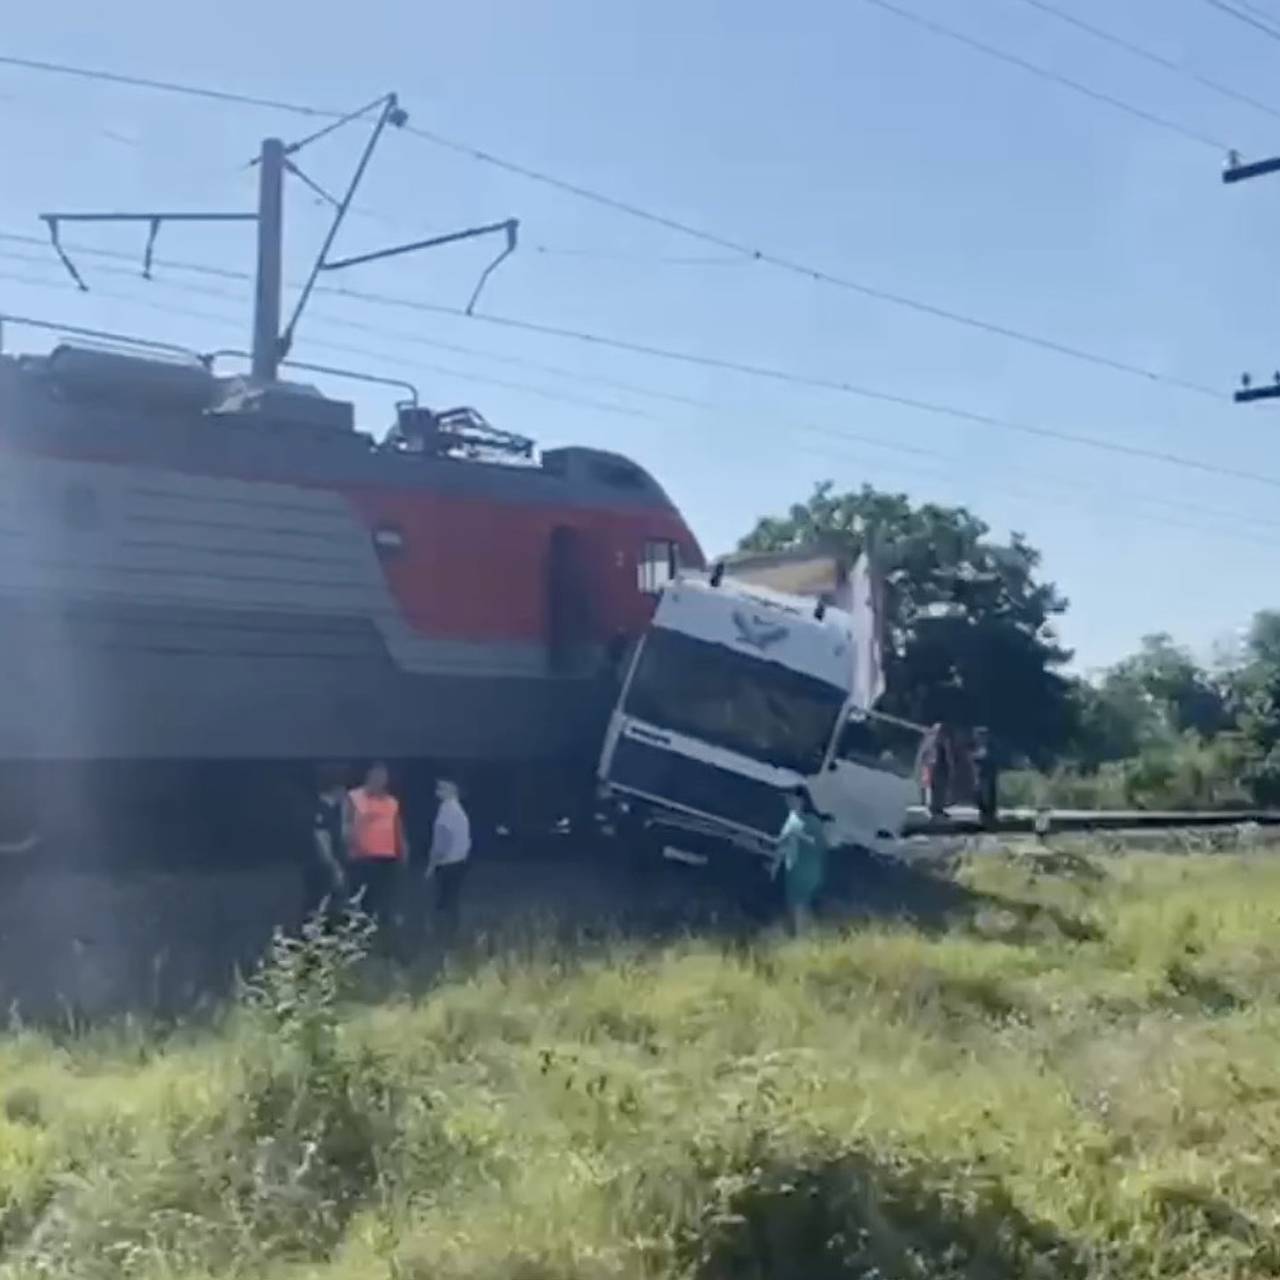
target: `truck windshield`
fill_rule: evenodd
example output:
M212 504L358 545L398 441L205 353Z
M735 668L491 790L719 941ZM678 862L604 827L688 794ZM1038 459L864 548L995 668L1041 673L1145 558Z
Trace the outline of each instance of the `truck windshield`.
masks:
M643 650L626 696L625 711L636 718L776 766L807 774L819 771L845 697L843 690L778 664L671 631L654 628L645 638Z

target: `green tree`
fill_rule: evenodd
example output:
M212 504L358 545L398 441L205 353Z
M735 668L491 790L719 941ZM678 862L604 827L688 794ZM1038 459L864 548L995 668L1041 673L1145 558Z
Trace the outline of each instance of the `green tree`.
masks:
M1092 772L1105 763L1135 757L1156 735L1156 720L1154 710L1141 688L1130 680L1116 680L1109 670L1097 681L1081 679L1074 683L1071 696L1076 709L1074 729L1069 755L1085 772Z
M825 545L851 559L871 543L886 580L886 709L920 722L946 720L964 724L985 724L1007 749L1042 763L1051 758L1070 736L1074 709L1068 682L1055 670L1071 656L1059 645L1052 622L1068 605L1052 584L1036 580L1040 554L1018 533L1005 545L990 541L988 526L962 506L914 505L904 496L867 487L839 494L830 482L818 485L807 502L794 506L786 516L762 518L740 544L743 551L771 551Z
M1143 638L1139 652L1116 666L1108 676L1108 682L1137 689L1145 699L1160 727L1168 734L1179 734L1191 731L1205 737L1211 737L1226 728L1230 722L1225 693L1211 675L1198 665L1186 649L1175 644L1167 633L1157 633Z
M1267 664L1272 667L1280 669L1280 610L1262 610L1255 614L1251 622L1246 641L1246 656L1249 662Z
M1209 739L1233 725L1233 716L1229 703L1229 692L1222 681L1199 666L1187 650L1175 644L1166 633L1144 636L1139 651L1106 670L1098 680L1079 682L1074 693L1079 711L1073 753L1087 770L1104 762L1131 758L1152 747L1167 747L1188 732Z
M1230 678L1230 702L1251 755L1247 777L1255 802L1266 805L1280 804L1280 611L1264 610L1254 616L1245 641L1243 662Z

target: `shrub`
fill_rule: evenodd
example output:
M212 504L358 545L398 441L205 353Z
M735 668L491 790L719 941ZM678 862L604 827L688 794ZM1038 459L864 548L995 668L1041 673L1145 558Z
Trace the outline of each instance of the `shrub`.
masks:
M849 927L725 947L700 939L565 956L553 946L460 968L423 998L353 1002L368 930L359 919L280 940L219 1026L155 1042L148 1053L101 1036L56 1045L30 1032L0 1040L0 1067L11 1104L0 1112L0 1275L6 1280L613 1280L925 1280L1075 1280L1080 1276L1235 1280L1279 1271L1280 1091L1273 1066L1280 1051L1280 863L1252 855L1164 857L1131 853L1120 859L977 856L957 868L948 924Z
M1011 772L1001 779L1001 803L1009 807L1047 805L1058 808L1208 810L1245 808L1259 802L1259 770L1248 745L1239 735L1222 734L1209 741L1191 735L1153 743L1128 760L1106 762L1090 772L1067 764L1045 775L1028 770Z

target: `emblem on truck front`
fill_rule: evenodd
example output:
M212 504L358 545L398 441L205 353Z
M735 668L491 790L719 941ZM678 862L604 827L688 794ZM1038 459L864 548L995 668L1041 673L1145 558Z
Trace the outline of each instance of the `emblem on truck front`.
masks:
M740 641L762 652L785 638L789 630L786 626L770 622L755 615L748 615L739 610L734 610L732 617Z

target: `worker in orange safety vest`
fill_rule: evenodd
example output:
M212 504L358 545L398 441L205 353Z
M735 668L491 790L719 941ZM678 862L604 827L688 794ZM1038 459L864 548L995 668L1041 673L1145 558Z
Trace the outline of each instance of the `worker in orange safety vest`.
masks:
M385 763L375 762L368 767L363 785L348 792L343 827L353 898L357 898L363 910L383 929L394 923L408 847L399 801L389 791L389 773Z

